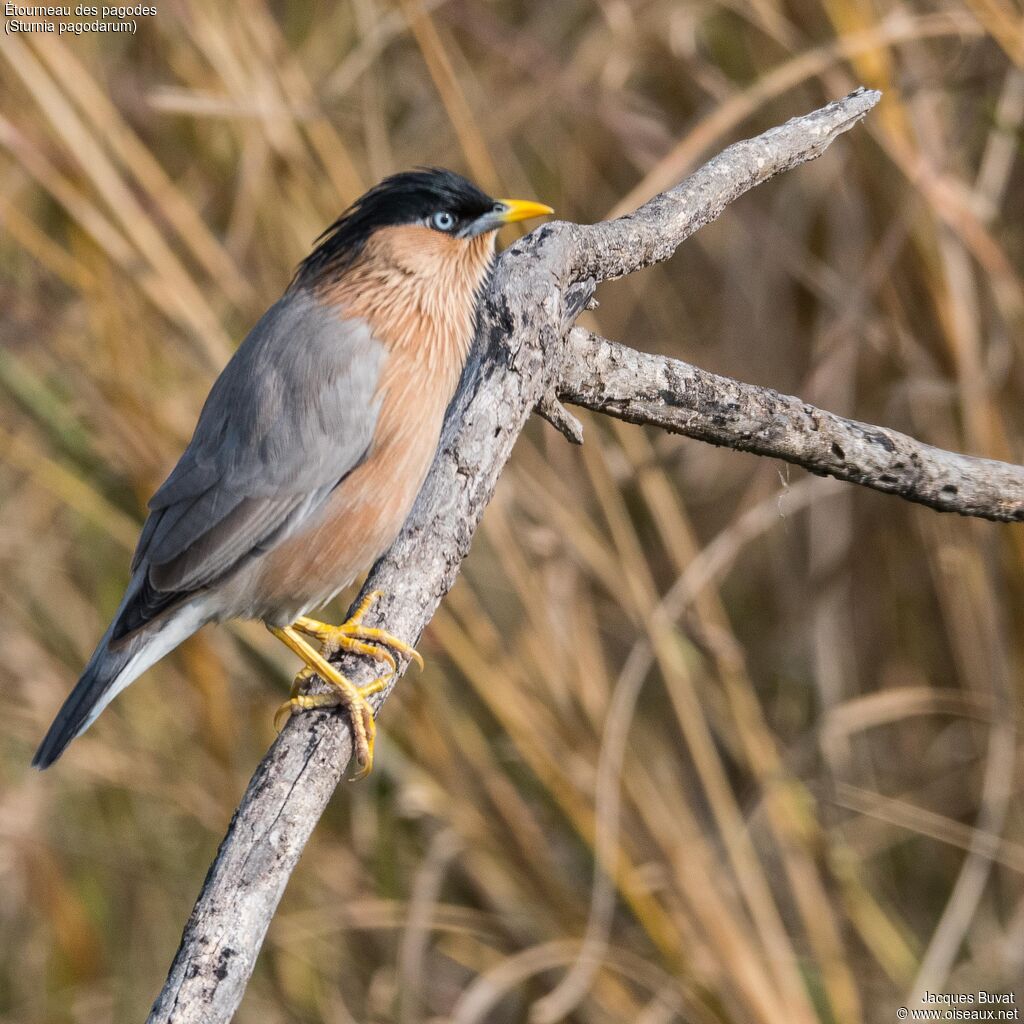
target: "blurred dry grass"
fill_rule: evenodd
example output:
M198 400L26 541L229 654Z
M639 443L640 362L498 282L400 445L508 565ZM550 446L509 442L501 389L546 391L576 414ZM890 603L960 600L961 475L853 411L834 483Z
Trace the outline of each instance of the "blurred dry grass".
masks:
M785 176L740 202L667 265L602 290L601 331L962 450L1022 461L1024 18L1013 0L864 4L849 0L474 2L297 4L176 2L131 38L0 41L0 645L0 945L0 1022L139 1021L159 986L199 884L249 774L271 738L271 714L295 666L257 626L203 633L125 694L51 774L29 772L29 755L116 606L146 499L181 449L215 372L337 210L384 173L419 162L452 164L498 192L543 198L567 218L591 221L646 197L725 145L863 83L886 90L882 107L818 163ZM917 988L1014 991L1024 999L1024 822L1018 732L1024 647L1024 528L956 520L753 458L591 418L582 452L537 423L523 437L459 582L424 641L428 672L404 682L385 712L377 772L339 793L294 877L237 1020L242 1022L393 1021L882 1022Z

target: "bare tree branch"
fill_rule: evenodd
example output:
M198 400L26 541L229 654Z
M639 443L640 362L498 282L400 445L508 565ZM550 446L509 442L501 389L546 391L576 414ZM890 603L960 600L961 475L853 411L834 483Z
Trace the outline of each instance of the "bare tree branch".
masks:
M566 268L573 280L593 279L599 281L621 277L671 257L681 242L720 215L724 208L752 188L785 171L820 156L836 137L854 127L876 104L882 94L861 88L842 99L749 139L733 144L675 187L656 196L630 214L593 225L573 225L576 244ZM550 224L540 232L553 230Z
M668 258L681 242L754 185L820 155L831 141L858 122L879 99L879 93L862 90L723 152L674 189L655 198L629 216L598 225L548 224L502 253L481 308L474 354L448 418L439 454L401 536L372 571L366 585L388 595L371 611L371 623L415 643L453 581L518 435L536 407L572 440L578 440L578 426L556 396L607 412L799 462L809 468L890 489L918 500L933 493L936 507L952 508L942 489L949 482L959 487L964 512L1020 508L1020 470L1004 466L987 486L963 459L958 478L940 476L936 452L899 435L832 417L790 399L701 373L682 364L632 353L639 379L631 381L625 350L570 327L591 298L596 283ZM150 1014L150 1024L221 1024L231 1019L241 999L267 929L303 847L347 767L351 751L349 724L343 713L316 711L294 716L260 764L233 819L191 915L165 985ZM915 466L912 451L928 468L925 474L903 473L890 488L881 476L894 468L877 454L887 448L883 436ZM583 362L595 354L605 360L608 377L604 385ZM356 681L368 678L368 667L343 657L342 668ZM655 384L672 379L680 390L667 398ZM710 399L708 421L700 423L703 395ZM811 441L815 416L824 450ZM730 394L741 404L736 412L727 407Z
M938 510L1006 522L1024 521L1024 467L950 452L924 444L895 430L850 420L775 391L720 376L674 359L643 353L577 328L570 332L557 391L564 401L638 424L648 424L706 442L782 459L814 472L870 487Z

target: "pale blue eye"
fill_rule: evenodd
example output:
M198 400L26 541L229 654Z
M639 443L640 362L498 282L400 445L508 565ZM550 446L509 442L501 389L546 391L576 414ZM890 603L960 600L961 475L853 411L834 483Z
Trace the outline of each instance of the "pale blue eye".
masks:
M455 218L449 211L439 211L434 213L431 219L432 226L441 231L449 231L455 226Z

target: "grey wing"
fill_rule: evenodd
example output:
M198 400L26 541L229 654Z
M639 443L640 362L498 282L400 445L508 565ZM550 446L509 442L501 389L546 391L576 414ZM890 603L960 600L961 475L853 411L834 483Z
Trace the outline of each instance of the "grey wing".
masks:
M136 600L122 611L114 639L125 637L184 596L216 581L253 555L268 550L292 533L363 459L371 446L379 408L377 389L385 351L363 320L345 320L304 292L289 293L265 314L230 360L210 392L190 444L167 480L154 495L131 569L146 575Z

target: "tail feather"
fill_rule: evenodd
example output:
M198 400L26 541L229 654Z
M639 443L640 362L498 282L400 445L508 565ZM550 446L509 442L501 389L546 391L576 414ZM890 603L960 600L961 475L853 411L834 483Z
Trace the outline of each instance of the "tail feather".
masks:
M131 649L133 645L127 644L120 649L112 651L108 648L107 636L103 638L79 680L61 708L34 756L32 766L41 770L48 767L59 758L71 741L91 724L94 709L97 713L111 698L103 699L117 683L136 652Z
M178 608L122 641L112 645L111 640L117 621L117 616L97 647L78 682L61 708L33 758L32 765L41 770L47 768L59 758L71 741L86 730L113 698L150 667L199 629L209 619L200 600L194 600Z

